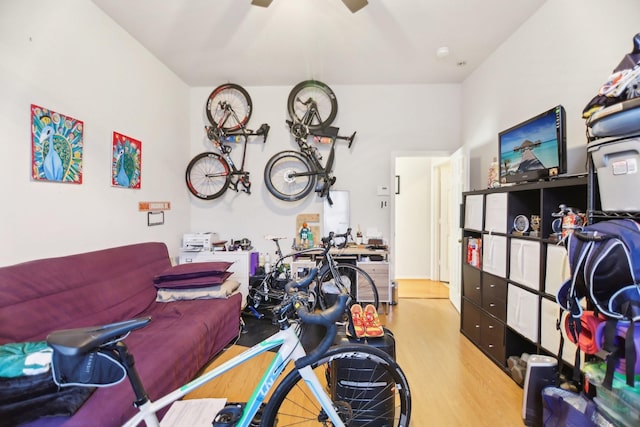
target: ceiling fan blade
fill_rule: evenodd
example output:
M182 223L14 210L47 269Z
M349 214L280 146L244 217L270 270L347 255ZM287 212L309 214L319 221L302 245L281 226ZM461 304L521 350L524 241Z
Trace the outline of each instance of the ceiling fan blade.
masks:
M256 6L265 7L265 8L269 6L272 2L274 0L252 0L251 4Z
M345 5L352 13L356 13L359 10L369 4L367 0L342 0Z

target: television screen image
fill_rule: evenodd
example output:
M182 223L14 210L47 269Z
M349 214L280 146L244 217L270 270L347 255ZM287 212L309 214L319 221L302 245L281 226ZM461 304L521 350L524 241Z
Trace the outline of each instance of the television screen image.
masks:
M500 183L507 183L533 181L561 174L566 172L566 144L564 110L562 106L557 106L528 120L499 133L500 167Z

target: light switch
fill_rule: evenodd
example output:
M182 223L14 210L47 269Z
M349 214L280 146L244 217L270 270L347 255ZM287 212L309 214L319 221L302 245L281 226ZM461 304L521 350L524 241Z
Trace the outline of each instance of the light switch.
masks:
M389 187L386 185L379 185L377 188L377 195L380 196L388 196L389 194Z

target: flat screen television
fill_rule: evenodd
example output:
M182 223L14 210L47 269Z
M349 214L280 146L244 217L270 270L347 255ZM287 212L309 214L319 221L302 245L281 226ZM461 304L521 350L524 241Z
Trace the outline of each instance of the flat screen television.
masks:
M499 133L500 183L514 183L534 181L544 179L566 173L567 166L566 155L566 137L565 110L559 105Z

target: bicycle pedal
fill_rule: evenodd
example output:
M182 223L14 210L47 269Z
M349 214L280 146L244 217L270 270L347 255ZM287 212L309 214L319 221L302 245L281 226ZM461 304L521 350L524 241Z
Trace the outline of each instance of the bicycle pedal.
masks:
M235 426L242 416L245 404L243 403L230 403L217 413L212 423L212 427L231 427Z

